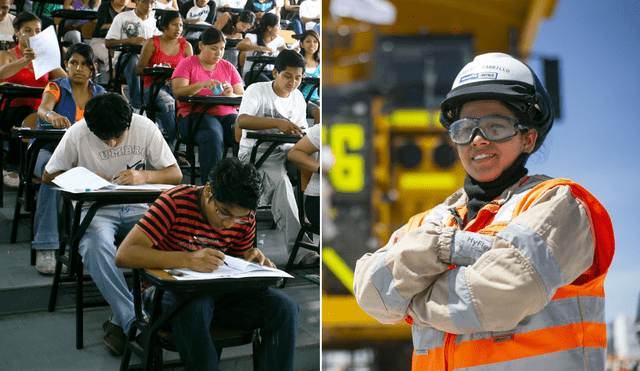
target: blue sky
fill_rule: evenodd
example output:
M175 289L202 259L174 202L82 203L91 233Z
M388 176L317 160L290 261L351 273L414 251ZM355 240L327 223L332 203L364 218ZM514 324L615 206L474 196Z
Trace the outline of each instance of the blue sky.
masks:
M616 253L605 284L606 296L605 310L608 322L621 313L635 316L640 288L640 217L640 170L640 15L640 0L585 1L565 0L559 3L553 17L541 25L534 49L534 54L560 57L563 118L557 121L540 153L530 158L528 166L530 172L571 179L581 184L601 201L611 216L616 240ZM531 66L539 73L535 59L531 59Z

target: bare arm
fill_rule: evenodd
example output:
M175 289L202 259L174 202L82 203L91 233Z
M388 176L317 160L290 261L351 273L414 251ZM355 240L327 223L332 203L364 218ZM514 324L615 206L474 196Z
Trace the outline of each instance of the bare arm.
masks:
M222 264L225 256L219 249L204 249L192 252L184 251L163 251L152 248L153 243L149 237L137 227L134 227L125 238L120 245L116 253L115 262L118 267L134 268L158 268L162 269L177 268L189 268L195 271L204 272L210 272L217 269Z
M25 49L25 54L21 59L17 59L8 51L4 51L0 52L0 63L3 67L0 67L0 79L5 79L10 77L14 75L21 70L29 65L34 58L35 60L35 54L31 48ZM28 55L28 50L30 52Z
M222 30L228 22L230 17L230 14L225 12L221 14L213 25L213 28L215 28L221 31L223 31Z
M310 171L311 172L317 172L320 166L319 162L309 156L317 151L318 153L318 148L315 147L307 136L305 136L292 147L288 153L288 159L292 162L299 166L301 169Z
M135 38L117 39L106 39L105 42L105 47L109 48L115 45L120 44L132 44L143 45L146 41L147 40L143 37L133 37Z
M245 38L235 46L238 51L256 51L271 52L273 51L269 48L265 46L253 45L250 39L249 38Z
M129 185L150 184L178 184L182 179L182 173L177 163L176 163L163 169L155 170L136 170L132 169L124 170L113 175L113 184Z
M136 70L136 74L141 75L143 71L148 65L149 61L153 55L155 51L155 46L152 37L145 42L145 43L141 51L138 63Z
M285 134L296 134L302 137L302 130L299 126L292 122L284 119L274 118L267 118L245 114L241 114L238 118L238 125L241 129L254 130L264 130L276 128Z
M37 111L37 114L40 119L46 122L50 122L54 128L68 128L71 124L67 117L53 111L54 107L57 102L54 95L49 92L45 92L43 96L41 103ZM48 116L48 118L46 114L51 112Z
M194 95L198 93L203 89L212 89L216 85L221 83L216 80L209 80L193 83L191 84L187 78L181 77L176 77L171 80L173 94L176 98L187 95Z

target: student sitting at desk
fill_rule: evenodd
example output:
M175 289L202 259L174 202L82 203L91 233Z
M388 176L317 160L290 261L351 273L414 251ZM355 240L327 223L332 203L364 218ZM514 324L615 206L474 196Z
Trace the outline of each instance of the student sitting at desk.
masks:
M239 110L238 125L243 130L238 157L242 160L248 162L256 140L247 138L247 131L256 131L269 134L273 133L296 134L302 137L303 129L307 129L306 112L306 104L301 92L297 88L301 81L306 63L300 54L291 50L285 50L277 56L273 72L276 79L272 82L255 83L248 87L243 99ZM290 253L300 228L297 206L293 189L286 172L285 165L287 158L287 149L280 145L267 159L258 170L263 175L264 197L265 201L271 204L271 210L274 220L279 228L284 231L287 250ZM305 262L310 263L317 259L317 255L314 251ZM262 145L258 151L258 156L262 155L267 146Z
M244 40L237 44L236 48L238 51L245 52L247 57L264 55L271 56L277 56L279 52L286 49L285 39L279 35L280 27L280 19L276 14L267 13L261 20L258 28L254 31L247 34ZM269 81L273 79L272 74L272 65L266 65L262 72L256 76L259 71L253 71L253 61L243 68L245 82L248 86L250 82L257 81Z
M106 0L100 3L97 13L97 21L95 29L91 39L90 43L98 60L104 65L108 65L109 51L105 45L105 36L113 21L116 16L127 9L128 0L112 0L110 1Z
M185 38L181 36L183 29L183 20L179 12L171 10L165 12L160 19L159 24L163 32L161 36L154 36L147 41L142 48L136 71L139 75L143 73L144 68L158 65L174 68L185 58L193 55L193 50L191 44L187 42ZM168 139L168 143L171 147L176 140L175 125L175 102L170 86L166 85L161 87L154 103L159 112L160 123L167 133ZM150 96L151 86L154 80L153 76L143 76L144 90L144 98L147 102Z
M223 12L218 18L213 26L215 28L221 30L227 39L244 39L246 33L253 28L256 21L256 18L254 13L248 10L244 10L238 14L233 14L229 12ZM235 47L226 49L223 58L236 66L238 65L239 52Z
M199 43L200 54L186 58L177 66L172 77L172 87L174 96L196 95L207 96L215 95L232 97L244 95L244 90L241 78L235 67L230 63L222 59L226 41L221 31L211 27L202 33ZM236 107L219 105L214 105L208 108L195 135L195 142L198 144L202 183L206 182L205 177L210 171L221 159L225 141L232 144L235 140L233 126L237 117ZM178 129L182 137L188 137L189 121L194 121L196 112L191 112L192 103L178 102Z
M151 120L133 113L132 108L121 95L113 93L106 93L92 97L87 103L84 118L70 127L56 148L45 168L42 180L51 186L56 176L77 166L83 166L115 184L134 184L153 183L176 184L182 180L182 174L170 149L156 125ZM121 355L126 341L125 334L135 318L133 299L122 272L115 266L116 238L125 236L149 208L146 204L127 205L105 206L99 209L79 243L79 252L87 269L115 314L102 326L106 333L103 341L113 353ZM148 161L155 170L147 170L145 165Z
M108 48L118 44L126 44L143 45L150 38L154 35L159 35L160 33L156 27L156 20L152 9L154 0L137 0L135 9L132 11L126 11L119 14L114 18L112 23L106 36L105 45ZM141 107L140 88L140 80L136 72L139 56L138 54L131 54L124 69L124 76L127 82L129 89L129 100L134 109L139 111ZM124 61L118 60L118 66Z
M68 76L60 66L36 80L33 69L32 62L36 57L35 51L30 47L29 38L41 33L41 21L35 14L28 12L23 12L15 17L13 24L15 45L13 49L5 51L0 51L0 79L4 82L36 87L45 87L51 76L55 78L62 78ZM42 99L30 98L18 98L11 101L10 107L0 107L8 110L5 122L0 123L0 131L9 132L12 126L20 126L23 120L30 114L36 111ZM19 163L19 139L11 140L7 144L8 153L7 162L14 164ZM7 173L3 171L4 183L9 186L17 187L19 181L17 173Z
M241 162L236 158L224 158L212 171L205 186L179 186L161 195L121 244L116 255L116 264L121 267L136 268L188 268L201 272L211 272L223 264L226 255L218 248L223 248L226 254L257 262L261 265L274 266L259 249L251 247L256 233L255 211L260 194L260 183L258 175L253 165ZM216 351L209 334L211 324L231 324L235 328L261 328L260 370L292 370L297 330L298 304L280 291L270 288L266 290L223 295L203 294L194 298L179 311L172 321L173 337L187 370L218 370L218 360ZM162 298L163 308L169 307L176 299L177 293L167 291ZM199 240L214 248L204 248L193 239L196 235ZM151 290L146 290L143 295L147 296Z
M74 123L84 118L85 107L90 98L105 92L103 87L95 83L90 79L95 78L97 67L93 51L89 45L79 43L71 46L66 53L64 64L70 75L63 79L56 79L49 82L44 91L42 101L38 109L38 129L54 128L58 129L70 127ZM60 196L60 192L45 184L40 185L34 222L34 239L31 247L36 250L36 269L43 274L53 274L56 262L55 257L55 251L59 246L58 221L58 208ZM34 171L36 176L42 178L45 167L55 147L52 143L44 147L39 151Z
M216 12L215 1L210 5L208 0L192 0L180 6L180 11L186 24L205 24L212 25L216 17ZM184 36L189 40L198 40L201 35L201 31L191 31Z

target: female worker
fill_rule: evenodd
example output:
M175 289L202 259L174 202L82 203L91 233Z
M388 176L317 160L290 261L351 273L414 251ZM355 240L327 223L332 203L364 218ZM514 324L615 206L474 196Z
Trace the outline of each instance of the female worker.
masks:
M413 370L604 370L607 346L603 282L614 253L614 237L610 219L602 205L581 186L566 179L554 179L539 175L527 175L526 161L542 144L553 123L553 110L549 95L527 65L505 54L489 53L477 57L458 74L451 90L441 105L441 122L448 131L467 175L462 188L433 209L411 218L407 224L394 233L385 247L360 259L355 270L354 292L361 307L384 324L407 321L413 325Z
M199 54L186 58L179 63L172 76L172 84L173 94L176 98L186 95L216 95L233 97L243 95L244 91L241 78L235 67L230 63L222 59L224 52L226 40L222 32L214 28L209 28L202 33L198 46ZM225 141L230 144L235 141L232 127L236 120L237 114L235 107L229 106L216 105L208 108L195 135L195 141L198 145L201 171L202 184L206 183L206 178L210 171L221 159ZM192 103L186 103L178 102L178 129L181 136L186 138L189 132L190 118L196 116L191 114Z
M87 102L94 96L105 92L104 88L91 80L96 77L97 61L91 46L82 43L72 44L67 51L64 62L66 68L69 73L68 77L50 81L46 86L41 103L38 109L38 129L46 129L50 128L59 129L68 128L74 123L84 118L84 109ZM42 182L39 192L34 221L34 239L31 247L36 250L36 269L43 274L53 274L55 267L55 251L59 246L58 223L58 207L60 195L59 191ZM41 178L46 165L54 150L55 146L51 144L45 146L39 151L35 169L36 175Z

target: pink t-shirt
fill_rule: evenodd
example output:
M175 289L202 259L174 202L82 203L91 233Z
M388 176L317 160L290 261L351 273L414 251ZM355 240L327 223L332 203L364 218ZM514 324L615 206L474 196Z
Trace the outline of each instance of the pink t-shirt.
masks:
M181 61L175 69L171 79L178 77L186 78L190 84L213 79L222 82L227 82L233 85L243 82L234 65L224 60L218 62L214 71L207 71L201 65L197 55L185 58ZM237 113L236 108L231 106L214 106L207 109L206 113L215 116L221 116ZM184 103L177 101L178 117L186 117L191 111L192 103ZM195 95L214 95L212 90L206 89L202 89ZM194 113L200 112L202 109L197 109ZM220 96L225 95L220 92Z

